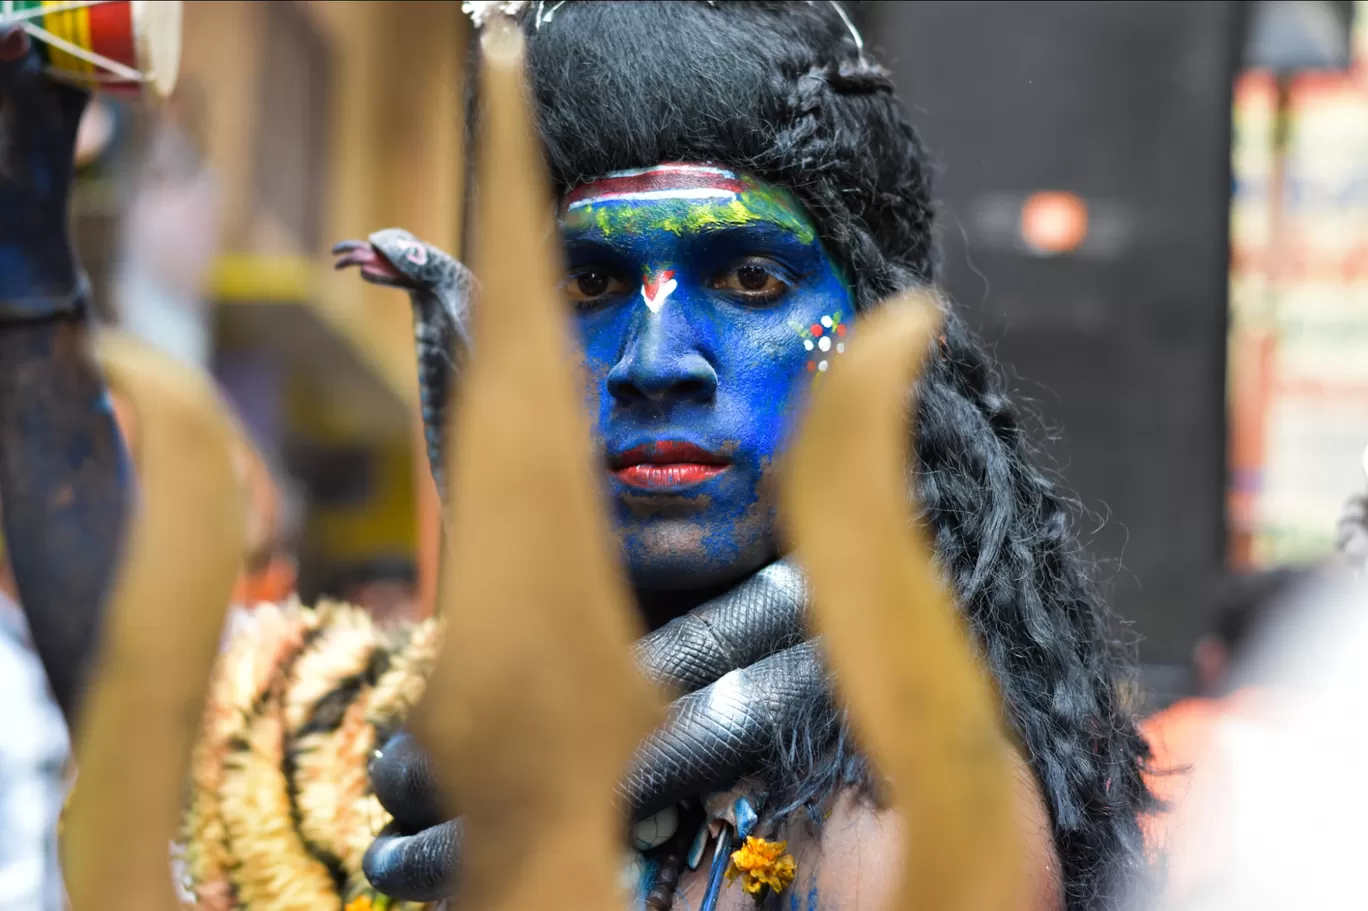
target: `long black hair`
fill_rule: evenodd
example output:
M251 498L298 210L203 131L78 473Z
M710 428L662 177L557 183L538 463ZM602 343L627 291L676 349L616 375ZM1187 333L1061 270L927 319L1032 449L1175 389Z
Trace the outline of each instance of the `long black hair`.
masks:
M808 209L828 250L847 270L857 308L869 308L899 290L936 280L929 158L883 70L859 49L841 11L833 3L573 2L536 4L523 22L529 41L531 75L549 166L559 193L608 172L670 161L719 162L791 189ZM1138 817L1152 801L1141 776L1149 751L1120 695L1126 664L1110 636L1108 619L1072 537L1072 504L1033 462L1028 443L995 367L953 311L922 387L915 422L918 493L943 566L971 622L1048 804L1069 909L1114 908L1142 877L1144 856ZM814 806L838 788L867 784L867 769L833 709L814 704L807 723L785 742L784 759L772 773L781 811Z

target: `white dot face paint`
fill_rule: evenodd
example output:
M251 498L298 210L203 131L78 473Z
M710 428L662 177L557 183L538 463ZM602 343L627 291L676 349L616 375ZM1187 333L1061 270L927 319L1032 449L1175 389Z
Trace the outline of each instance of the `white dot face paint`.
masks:
M800 338L804 349L808 354L807 371L813 375L828 371L830 364L828 359L844 352L845 348L842 338L847 334L848 330L841 310L819 316L811 323L790 323L791 327Z

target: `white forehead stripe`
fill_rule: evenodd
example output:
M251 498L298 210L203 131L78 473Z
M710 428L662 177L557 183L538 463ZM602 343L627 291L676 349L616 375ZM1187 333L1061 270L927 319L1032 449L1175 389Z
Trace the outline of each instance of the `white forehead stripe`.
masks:
M570 211L587 206L616 201L643 201L677 199L736 199L738 194L733 191L719 188L694 187L669 190L658 190L618 193L610 193L581 199L570 203L567 208Z
M628 177L635 177L653 174L666 174L670 173L685 174L710 175L729 180L738 180L735 172L728 169L704 165L682 164L662 164L646 168L630 169L614 172L604 176L601 180L607 180Z
M594 180L571 191L565 199L565 208L570 211L594 204L619 201L645 201L679 199L689 200L706 199L736 199L745 187L735 171L707 165L665 164L649 168L619 171Z

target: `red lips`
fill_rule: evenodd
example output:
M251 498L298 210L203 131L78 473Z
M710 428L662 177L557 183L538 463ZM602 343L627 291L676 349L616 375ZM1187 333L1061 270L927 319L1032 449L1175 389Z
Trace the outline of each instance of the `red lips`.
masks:
M614 476L626 485L644 489L681 488L696 484L716 476L727 469L730 461L722 456L705 450L693 444L677 441L661 441L637 447L609 458L609 466Z

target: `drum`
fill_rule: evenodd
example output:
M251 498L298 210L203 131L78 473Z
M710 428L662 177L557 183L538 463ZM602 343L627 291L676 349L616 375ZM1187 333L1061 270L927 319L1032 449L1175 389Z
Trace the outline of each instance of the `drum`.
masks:
M180 65L182 0L5 0L0 3L0 22L19 22L35 43L52 77L88 88L123 93L149 91L159 99L171 95Z

